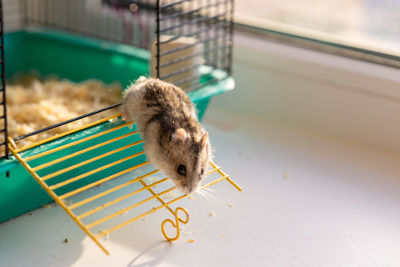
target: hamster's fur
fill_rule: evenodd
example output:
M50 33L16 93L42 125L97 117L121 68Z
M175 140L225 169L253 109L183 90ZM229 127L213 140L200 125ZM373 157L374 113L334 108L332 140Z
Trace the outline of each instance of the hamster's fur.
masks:
M151 78L147 79L142 77L127 89L124 95L123 108L123 116L126 121L135 121L139 131L144 141L144 150L149 159L174 182L178 189L184 193L189 194L195 191L199 188L201 181L207 171L209 161L211 158L211 149L207 132L201 126L197 118L196 111L187 95L179 88L169 83L156 79Z

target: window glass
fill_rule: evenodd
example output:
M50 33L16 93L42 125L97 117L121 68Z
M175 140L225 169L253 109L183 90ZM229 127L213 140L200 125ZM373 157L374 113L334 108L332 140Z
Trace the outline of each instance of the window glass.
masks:
M277 29L280 31L290 31L302 35L307 35L317 39L325 39L330 38L331 41L335 42L371 50L377 50L389 54L400 55L400 0L285 0L281 1L271 0L236 0L235 14L237 22L245 24L252 24L271 29Z

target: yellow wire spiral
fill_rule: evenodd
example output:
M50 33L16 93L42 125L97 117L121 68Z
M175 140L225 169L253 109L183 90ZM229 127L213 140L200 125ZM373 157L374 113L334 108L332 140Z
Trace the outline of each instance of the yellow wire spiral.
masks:
M179 222L183 223L184 224L188 223L189 219L189 214L186 209L185 209L181 207L177 207L175 210L174 214L175 218L175 222L174 223L171 219L167 219L162 222L161 227L162 232L167 241L171 241L170 242L174 241L178 239L180 235L180 231ZM165 224L168 222L175 228L176 228L177 233L175 237L172 238L167 235L164 228L165 228ZM184 220L178 215L178 211L181 211L185 213L186 219Z

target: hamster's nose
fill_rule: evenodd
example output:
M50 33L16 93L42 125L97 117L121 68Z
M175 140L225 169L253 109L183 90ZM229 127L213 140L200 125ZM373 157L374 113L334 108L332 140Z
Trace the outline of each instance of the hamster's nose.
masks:
M183 190L182 189L183 193L184 193L188 195L192 193L193 193L194 190L193 185L188 185L182 188Z
M191 185L189 185L186 187L187 191L186 189L187 193L188 194L192 193L193 186Z

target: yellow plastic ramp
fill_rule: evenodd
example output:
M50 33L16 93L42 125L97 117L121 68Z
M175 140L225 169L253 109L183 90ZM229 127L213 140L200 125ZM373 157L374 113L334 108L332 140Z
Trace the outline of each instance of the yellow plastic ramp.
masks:
M98 239L126 225L164 208L172 214L173 220L168 218L162 222L161 229L165 238L170 241L178 240L180 233L179 224L188 222L189 214L182 206L174 209L170 205L188 196L179 192L173 184L147 160L143 152L142 141L132 122L128 123L122 122L119 114L114 116L108 117L84 126L18 149L13 139L9 139L10 151L32 176L81 228L105 253L110 254ZM215 164L211 162L212 169L207 173L205 188L221 181L226 180L241 192L240 187ZM168 223L172 225L176 232L172 237L166 233L165 227ZM99 131L89 131L98 127Z

